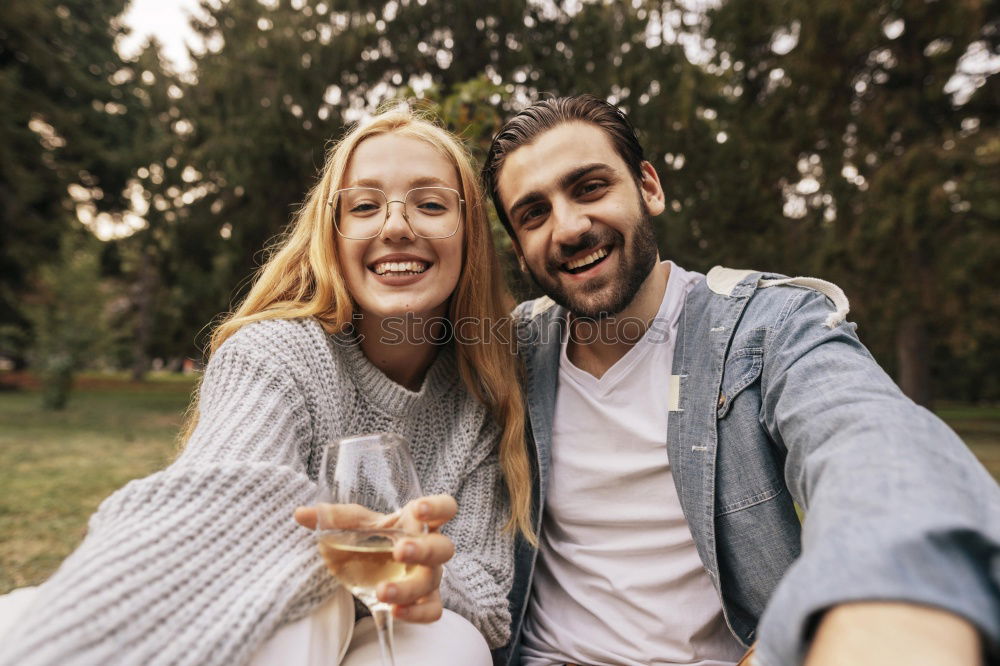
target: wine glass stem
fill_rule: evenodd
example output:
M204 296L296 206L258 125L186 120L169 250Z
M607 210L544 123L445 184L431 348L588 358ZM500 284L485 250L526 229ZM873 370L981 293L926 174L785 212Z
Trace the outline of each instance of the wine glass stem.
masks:
M380 649L383 666L395 666L393 644L393 618L390 610L384 609L372 610L372 615L376 628Z

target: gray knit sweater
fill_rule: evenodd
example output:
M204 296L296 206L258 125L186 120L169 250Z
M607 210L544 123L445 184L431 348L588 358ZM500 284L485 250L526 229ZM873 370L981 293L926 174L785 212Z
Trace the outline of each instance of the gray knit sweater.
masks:
M313 503L321 445L341 436L378 431L397 431L409 440L424 494L451 493L458 500L459 514L443 528L457 546L441 587L444 605L472 621L493 648L507 642L509 619L506 598L512 579L512 540L500 531L508 512L495 449L500 429L462 385L452 350L440 352L419 391L414 393L388 379L348 340L326 334L314 320L273 320L246 325L222 345L209 362L200 394L198 425L181 456L166 470L130 483L106 499L90 520L87 538L40 589L34 604L0 645L0 664L242 664L282 625L305 616L331 594L334 584L317 554L312 534L291 519L294 507Z

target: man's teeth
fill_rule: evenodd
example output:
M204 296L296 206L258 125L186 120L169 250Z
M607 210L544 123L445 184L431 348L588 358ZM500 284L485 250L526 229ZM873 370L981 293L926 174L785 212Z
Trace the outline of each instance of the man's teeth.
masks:
M413 273L418 274L427 270L428 264L422 262L410 261L405 262L384 262L376 264L373 268L374 272L379 275L383 275L387 273Z
M602 248L582 258L565 264L566 269L573 270L587 265L597 261L608 255L608 251L606 249Z

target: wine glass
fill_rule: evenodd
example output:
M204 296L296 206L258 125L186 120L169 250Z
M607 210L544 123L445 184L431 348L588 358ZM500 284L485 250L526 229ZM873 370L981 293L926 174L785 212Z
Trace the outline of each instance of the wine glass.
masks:
M406 439L394 433L378 433L340 439L324 447L319 479L319 495L317 501L317 535L318 547L328 569L349 591L369 608L376 626L383 666L394 666L391 605L377 599L376 588L381 583L404 579L411 571L413 566L393 559L393 545L403 536L416 536L427 533L426 525L415 520L405 505L421 496L420 486Z

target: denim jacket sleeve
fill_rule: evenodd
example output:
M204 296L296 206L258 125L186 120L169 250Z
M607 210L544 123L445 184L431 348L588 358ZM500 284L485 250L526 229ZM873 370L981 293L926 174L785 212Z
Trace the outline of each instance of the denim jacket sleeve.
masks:
M801 554L777 586L759 625L759 664L797 664L804 658L808 637L820 612L839 603L861 600L896 600L937 607L954 612L976 624L992 652L1000 645L1000 488L960 440L943 422L905 397L856 337L853 324L823 325L832 308L822 294L806 289L780 286L767 297L785 299L778 318L767 334L761 381L761 422L773 440L786 449L785 481L796 502L805 510Z

